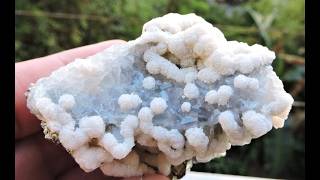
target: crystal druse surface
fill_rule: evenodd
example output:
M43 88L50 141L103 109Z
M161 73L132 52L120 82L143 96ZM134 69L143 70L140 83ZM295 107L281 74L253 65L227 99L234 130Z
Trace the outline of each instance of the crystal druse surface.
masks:
M41 120L46 138L56 140L69 152L84 171L89 172L99 167L106 175L123 177L134 176L150 173L160 173L166 175L182 176L175 169L182 167L187 168L186 162L207 162L216 157L224 156L231 145L248 145L252 139L262 136L273 128L282 128L289 113L293 102L291 95L285 92L281 81L273 70L271 64L275 57L275 53L258 44L250 45L240 42L226 40L222 32L195 14L182 15L172 13L147 22L143 27L141 37L123 44L115 45L86 59L79 59L55 71L49 76L40 79L29 88L27 104L31 112Z

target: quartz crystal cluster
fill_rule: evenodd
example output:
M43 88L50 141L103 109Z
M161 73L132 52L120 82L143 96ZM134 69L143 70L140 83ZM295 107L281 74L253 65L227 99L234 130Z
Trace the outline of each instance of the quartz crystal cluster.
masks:
M231 146L249 144L252 139L260 137L272 129L283 127L294 100L284 89L281 81L273 70L271 64L275 57L275 53L258 44L252 45L236 41L227 41L222 32L202 18L194 14L183 15L172 13L153 19L144 25L141 36L135 40L109 48L85 59L76 59L71 63L55 71L48 77L41 78L31 86L27 95L27 107L41 120L46 138L59 142L69 152L84 171L89 172L99 167L105 175L125 177L142 175L149 173L158 173L181 177L189 162L207 162L216 157L224 156Z

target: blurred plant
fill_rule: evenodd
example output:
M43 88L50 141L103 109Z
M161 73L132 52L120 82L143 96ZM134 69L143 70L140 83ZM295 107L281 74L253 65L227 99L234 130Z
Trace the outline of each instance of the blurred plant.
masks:
M273 12L269 14L265 16L264 16L256 11L250 8L247 9L247 10L250 16L251 16L255 23L258 28L260 36L264 39L263 40L267 47L272 48L272 44L271 39L269 36L268 32L275 17L275 11L271 11Z

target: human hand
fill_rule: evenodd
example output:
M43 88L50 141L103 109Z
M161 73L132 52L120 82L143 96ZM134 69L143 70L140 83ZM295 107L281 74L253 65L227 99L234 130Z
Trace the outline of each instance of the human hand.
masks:
M35 116L31 114L26 106L26 99L24 95L30 84L35 82L39 78L49 75L53 71L71 62L76 58L84 58L94 54L114 44L122 43L125 41L119 40L112 40L65 51L44 57L17 63L15 65L15 180L49 180L53 179L66 180L82 180L118 179L122 178L115 178L107 177L98 169L90 173L86 173L82 170L80 168L74 160L61 145L55 144L45 139L40 125L40 121ZM141 177L137 177L127 178L127 180L140 179L144 179L167 180L168 178L164 176L154 174Z

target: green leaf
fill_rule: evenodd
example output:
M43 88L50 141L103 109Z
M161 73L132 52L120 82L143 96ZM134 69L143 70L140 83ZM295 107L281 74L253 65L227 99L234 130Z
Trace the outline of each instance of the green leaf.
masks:
M277 75L281 78L284 72L285 68L285 64L284 60L280 58L276 58L274 61L273 66L274 64L275 71Z
M250 16L251 16L259 30L259 33L262 38L263 39L265 44L270 48L272 47L271 40L270 35L269 37L268 31L275 17L275 11L271 11L273 12L269 14L265 16L264 16L256 11L250 8L247 8L247 11Z
M305 67L299 66L295 67L294 67L288 71L283 75L282 80L290 82L299 80L304 77L305 71Z

